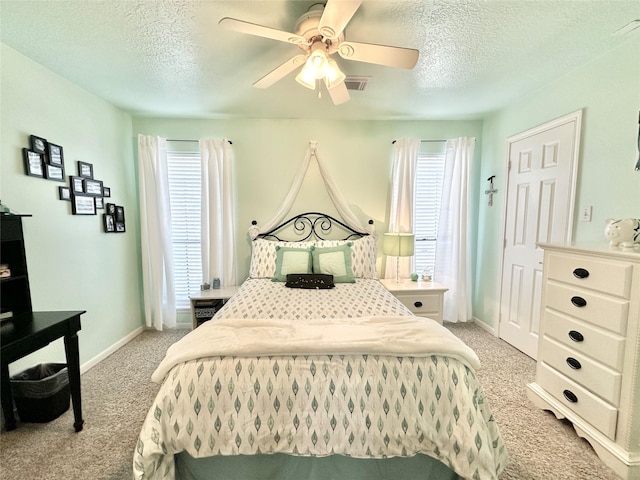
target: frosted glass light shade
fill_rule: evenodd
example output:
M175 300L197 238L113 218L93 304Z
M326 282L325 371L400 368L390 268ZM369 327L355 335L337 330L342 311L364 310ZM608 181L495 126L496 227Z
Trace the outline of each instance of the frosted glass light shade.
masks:
M410 233L385 233L383 239L383 253L389 256L404 257L414 255L414 234Z

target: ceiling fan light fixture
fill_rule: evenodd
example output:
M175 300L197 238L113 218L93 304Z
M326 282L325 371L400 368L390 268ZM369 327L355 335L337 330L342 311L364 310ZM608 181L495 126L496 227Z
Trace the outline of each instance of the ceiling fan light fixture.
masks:
M333 88L345 80L346 76L339 68L336 62L332 59L328 59L328 64L326 69L324 78L327 89Z
M316 72L313 67L309 67L307 62L305 65L295 78L298 83L307 88L314 90L316 87Z

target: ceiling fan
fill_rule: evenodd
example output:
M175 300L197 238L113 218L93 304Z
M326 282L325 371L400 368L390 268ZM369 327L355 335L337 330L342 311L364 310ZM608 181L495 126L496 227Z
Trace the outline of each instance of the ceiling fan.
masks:
M322 81L327 89L334 104L338 105L349 100L349 95L344 81L345 75L341 72L332 56L336 52L344 59L370 63L399 68L412 69L416 64L419 54L418 50L400 47L346 41L344 31L345 27L360 6L363 0L327 0L326 4L314 4L297 21L293 33L279 30L228 17L222 18L218 23L222 27L239 32L272 39L297 45L303 52L291 58L254 83L255 88L267 88L298 68L303 67L295 79L309 89L319 89Z

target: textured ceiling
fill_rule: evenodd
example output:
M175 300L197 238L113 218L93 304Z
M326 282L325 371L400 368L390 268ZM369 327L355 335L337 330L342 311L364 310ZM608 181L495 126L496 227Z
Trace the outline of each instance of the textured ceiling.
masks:
M266 90L253 88L251 84L300 51L293 45L222 29L216 23L226 16L292 32L296 21L315 1L165 0L0 0L0 41L78 85L126 111L141 115L197 117L321 118L440 119L479 118L548 83L626 41L640 42L640 29L626 36L611 34L640 16L640 0L557 0L417 1L365 0L345 30L347 40L409 47L420 50L418 64L410 71L344 60L336 56L341 69L348 75L371 77L366 91L350 91L351 101L335 107L327 94L321 98L296 83L293 73Z

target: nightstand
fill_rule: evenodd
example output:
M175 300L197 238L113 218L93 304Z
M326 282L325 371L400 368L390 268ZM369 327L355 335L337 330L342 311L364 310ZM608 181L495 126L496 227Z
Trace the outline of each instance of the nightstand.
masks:
M380 279L382 285L416 315L433 319L443 325L443 298L444 294L448 289L437 283L433 282L413 281L404 279L397 282L393 279Z
M228 286L217 289L202 290L190 295L192 323L193 330L206 321L210 320L221 307L236 293L239 288L238 286Z

